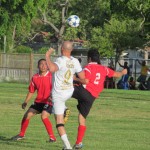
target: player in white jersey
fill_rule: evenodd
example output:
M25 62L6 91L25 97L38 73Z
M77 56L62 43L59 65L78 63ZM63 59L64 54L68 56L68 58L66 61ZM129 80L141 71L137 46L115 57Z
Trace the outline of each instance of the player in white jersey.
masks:
M78 73L82 71L81 65L80 65L78 60L76 58L72 57L69 58L65 56L62 56L57 59L55 63L56 63L59 69L54 75L53 87L52 94L53 99L55 99L54 106L54 110L55 114L62 114L64 113L65 105L65 101L71 97L74 89L73 86L73 76L76 72ZM61 102L61 106L60 104Z
M61 48L61 52L62 56L58 58L57 58L56 62L52 62L50 58L50 56L54 50L55 49L50 48L46 53L46 61L49 69L51 73L55 72L54 75L53 87L52 92L52 97L53 103L54 113L56 116L56 126L59 134L64 144L64 150L72 149L72 148L68 139L67 136L64 126L64 119L63 119L65 107L65 103L72 95L74 90L73 85L73 77L75 73L77 73L79 77L79 78L83 80L83 82L86 82L85 77L78 59L75 58L71 56L71 52L73 49L73 43L69 41L64 41Z

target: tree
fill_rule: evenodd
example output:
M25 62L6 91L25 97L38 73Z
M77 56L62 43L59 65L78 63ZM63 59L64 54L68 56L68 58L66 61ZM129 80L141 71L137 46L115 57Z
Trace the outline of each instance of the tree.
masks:
M138 41L143 40L143 43L148 43L146 42L150 40L150 32L149 28L150 22L150 5L150 0L118 0L111 0L111 10L112 14L117 16L118 18L122 18L122 20L127 18L138 22L139 28L139 36L142 38Z
M111 0L110 3L110 16L106 18L104 18L105 21L103 25L101 26L94 27L91 31L91 37L90 41L91 47L97 47L102 54L109 57L114 54L116 55L116 62L122 51L130 47L132 50L136 47L142 47L145 42L150 40L148 40L149 30L147 30L147 25L149 21L148 17L149 7L149 0L145 0L145 3L139 0Z
M149 32L150 18L149 12L150 4L149 6L150 0L93 0L95 1L80 0L76 1L72 0L45 0L39 1L33 0L27 1L17 0L11 1L1 0L0 15L0 37L3 41L3 39L7 38L7 44L10 49L13 49L14 46L27 42L27 43L33 41L39 34L48 32L49 36L55 36L58 41L59 49L63 40L72 40L76 38L79 38L83 40L90 41L90 46L99 49L103 56L111 57L111 56L115 55L114 49L117 49L118 54L120 54L122 50L129 47L133 48L139 46L137 47L141 47L144 43L148 44L150 40L150 30ZM80 18L80 26L77 28L72 28L67 25L66 20L70 15L78 15ZM3 45L3 42L0 44Z
M57 1L57 4L56 1L51 0L51 1L44 0L44 1L39 2L38 7L39 5L38 9L41 15L41 20L46 26L46 24L48 25L54 30L55 34L55 35L58 39L58 52L60 55L60 50L63 39L63 34L65 30L66 24L66 17L67 11L69 4L69 0L61 1ZM59 11L61 8L61 16L60 18Z
M16 43L18 42L18 44L20 43L20 39L24 38L30 30L31 24L31 20L35 14L36 12L35 5L37 4L33 1L35 0L26 1L18 0L10 1L12 0L5 1L7 0L1 0L0 15L0 38L6 37L7 41L7 49L10 49L8 50L13 51L13 49Z
M143 42L140 37L139 34L139 26L140 22L132 20L127 19L121 21L116 18L112 17L112 18L109 22L104 24L103 28L99 27L93 29L92 32L92 36L90 44L90 46L95 48L98 49L102 56L109 57L107 58L115 57L115 65L118 60L123 50L130 48L134 48L139 46L143 44Z

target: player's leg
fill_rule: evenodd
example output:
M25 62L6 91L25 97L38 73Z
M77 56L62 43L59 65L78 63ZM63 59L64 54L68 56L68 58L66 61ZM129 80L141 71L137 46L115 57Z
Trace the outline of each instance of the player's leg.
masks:
M56 123L56 127L59 134L64 144L64 148L67 149L72 149L72 148L69 141L65 130L64 123L64 115L65 105L65 101L71 97L73 90L67 92L60 94L62 95L58 94L54 94L53 97L53 106L55 115Z
M77 135L76 142L74 146L74 149L81 149L83 146L82 142L86 131L86 119L82 116L83 115L79 113L78 120L79 118L79 123Z
M63 141L64 147L64 149L72 149L72 148L68 139L64 126L64 114L57 114L56 116L55 114L56 122L56 127L58 132L60 136L62 141Z
M49 142L55 142L56 140L56 139L53 132L52 124L48 117L49 117L52 112L52 106L48 105L45 105L44 109L41 114L41 118L44 124L50 139L49 138Z
M79 112L78 120L79 122L77 137L76 142L74 146L74 149L81 149L83 147L82 143L86 130L86 117L87 117L89 113L93 103L95 99L95 97L94 97L82 86L77 86L79 87L75 87L75 89L73 95L74 98L78 99L78 103L77 108Z
M38 113L38 111L30 107L26 112L23 117L22 119L20 133L17 135L11 138L13 140L20 140L24 139L26 131L28 127L31 117L32 117Z

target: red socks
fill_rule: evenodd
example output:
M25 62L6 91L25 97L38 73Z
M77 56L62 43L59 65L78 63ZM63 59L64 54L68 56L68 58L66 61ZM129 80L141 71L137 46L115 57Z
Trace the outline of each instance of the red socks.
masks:
M84 136L86 130L86 126L80 125L78 127L78 133L76 143L77 144L81 143Z
M48 118L44 118L46 119L42 119L43 122L50 137L51 138L55 140L56 140L56 139L53 132L52 125Z
M29 123L29 120L27 119L22 119L21 128L19 135L20 136L24 136Z
M46 118L42 120L50 137L51 138L55 140L56 140L56 139L53 133L52 126L52 125L48 118ZM27 119L22 119L21 128L19 135L20 136L24 136L29 123L29 120Z

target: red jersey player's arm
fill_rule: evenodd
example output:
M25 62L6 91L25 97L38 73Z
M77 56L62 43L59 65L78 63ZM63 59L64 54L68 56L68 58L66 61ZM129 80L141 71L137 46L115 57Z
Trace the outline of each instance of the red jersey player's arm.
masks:
M83 84L86 84L90 81L87 79L85 79L85 73L86 72L82 71L77 74L79 78L75 78L74 76L74 80L79 82Z
M22 109L26 109L24 108L28 105L27 104L32 97L34 93L32 93L28 92L28 93L25 100L22 104Z
M53 52L54 50L55 49L51 48L46 52L45 56L47 64L49 71L53 73L54 71L55 73L58 69L58 66L54 63L51 61L50 56Z
M83 79L77 78L74 74L74 79L73 80L78 82L82 84L88 84L89 82L89 80L87 79Z
M120 77L126 74L127 74L127 69L123 69L122 71L118 72L115 71L113 77L119 78Z

